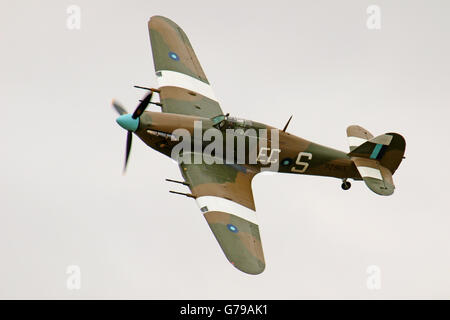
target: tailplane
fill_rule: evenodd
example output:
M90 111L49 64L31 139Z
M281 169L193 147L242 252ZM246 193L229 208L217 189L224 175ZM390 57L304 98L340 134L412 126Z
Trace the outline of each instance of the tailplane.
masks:
M395 186L392 177L403 159L406 145L405 140L400 134L394 133L388 133L375 137L370 132L359 126L349 126L347 131L350 147L350 151L349 155L355 164L362 178L368 187L374 192L380 195L390 195L394 192Z

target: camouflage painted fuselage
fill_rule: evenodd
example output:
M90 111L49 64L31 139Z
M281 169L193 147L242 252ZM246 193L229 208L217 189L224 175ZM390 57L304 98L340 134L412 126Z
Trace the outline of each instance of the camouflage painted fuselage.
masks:
M344 152L318 144L312 142L267 125L253 121L230 118L226 120L222 128L214 126L212 119L200 117L147 111L140 117L140 124L136 134L149 146L159 152L171 157L173 147L180 142L172 140L171 135L175 130L184 129L192 136L191 150L195 151L194 142L199 140L207 130L218 130L223 138L223 153L215 154L216 158L221 158L223 163L232 163L243 166L256 173L264 169L270 171L270 164L257 157L265 153L269 159L272 152L272 161L279 161L275 171L282 173L291 173L334 177L342 179L347 177L361 181L361 177L350 157ZM236 133L230 139L234 139L232 152L234 156L227 157L227 140L231 137L226 134L226 130L232 130ZM245 159L238 157L239 153L238 149L243 140L245 144ZM201 135L195 133L195 124L201 122ZM209 141L200 141L202 148L201 153L211 142ZM273 146L272 136L278 134L278 146ZM253 130L257 137L241 134ZM264 136L260 135L261 129L268 133ZM256 138L256 143L252 145L250 140ZM253 145L257 145L257 150L252 152ZM156 132L161 134L152 134L148 132ZM278 150L274 154L273 149Z

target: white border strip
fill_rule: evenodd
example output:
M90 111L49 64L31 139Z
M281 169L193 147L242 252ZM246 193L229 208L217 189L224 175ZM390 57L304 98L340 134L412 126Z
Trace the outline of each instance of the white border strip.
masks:
M383 180L380 170L374 168L362 166L357 166L357 168L362 177L371 177L376 179Z
M392 135L388 135L385 134L378 136L370 140L373 143L386 145L390 145L391 142L393 137Z
M369 141L363 138L352 136L348 136L348 140L349 144L351 147L355 147L359 146L364 143Z
M206 83L185 74L178 72L166 70L162 70L157 72L157 80L160 87L171 86L183 88L200 94L209 98L213 100L218 101L210 85Z
M200 209L206 206L209 209L202 214L212 211L217 211L229 213L251 222L258 225L256 217L256 212L233 201L219 197L213 196L203 196L195 198Z

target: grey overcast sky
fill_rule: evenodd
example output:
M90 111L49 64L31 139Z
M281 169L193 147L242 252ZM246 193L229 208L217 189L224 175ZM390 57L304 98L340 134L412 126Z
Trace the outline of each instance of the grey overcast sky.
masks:
M450 298L450 249L449 171L450 35L450 1L365 1L147 1L0 1L0 88L2 119L0 127L2 146L0 180L0 298L114 298L185 299L418 298ZM116 114L109 104L115 97L132 111L144 93L132 85L156 86L147 26L149 17L162 14L178 23L185 30L225 112L280 127L293 115L289 130L295 135L341 150L348 150L345 127L356 123L376 134L399 132L407 140L406 157L394 177L397 189L392 197L378 197L361 182L354 182L351 190L343 192L337 179L292 175L258 175L252 183L267 266L263 274L254 277L240 272L230 266L193 200L169 194L168 189L184 190L166 183L164 178L181 178L177 165L135 138L127 174L122 176L126 132L115 123ZM381 8L381 30L368 30L366 8L373 3ZM81 290L68 290L66 268L72 264L81 267ZM69 30L66 26L68 5L81 7L81 30ZM381 289L369 291L367 267L374 265L380 269Z

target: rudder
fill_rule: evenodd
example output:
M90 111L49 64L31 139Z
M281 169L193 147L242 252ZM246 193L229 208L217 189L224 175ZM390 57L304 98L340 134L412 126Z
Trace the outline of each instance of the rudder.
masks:
M403 159L406 145L405 139L399 134L395 133L387 133L374 138L368 131L361 127L357 126L351 126L347 128L347 134L349 138L350 148L351 152L347 154L352 158L362 178L370 190L380 195L390 195L394 192L395 186L392 177Z

